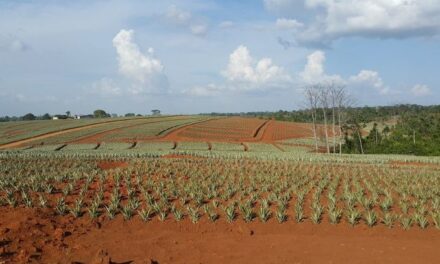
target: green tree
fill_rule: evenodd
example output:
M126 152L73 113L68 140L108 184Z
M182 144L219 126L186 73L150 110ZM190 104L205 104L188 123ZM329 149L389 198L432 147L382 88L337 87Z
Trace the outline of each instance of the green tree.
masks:
M110 116L103 110L99 109L97 110L95 110L93 114L95 118L105 118Z
M42 116L41 117L42 120L50 120L51 118L51 116L47 113Z
M36 116L34 114L30 113L27 114L22 117L22 120L27 120L27 121L31 120L35 120L36 118Z

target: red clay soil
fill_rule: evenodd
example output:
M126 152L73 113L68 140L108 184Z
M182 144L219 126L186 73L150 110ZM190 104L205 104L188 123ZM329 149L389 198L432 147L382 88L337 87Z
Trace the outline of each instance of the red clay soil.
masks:
M117 162L114 161L110 162L101 162L97 165L100 169L105 170L113 169L118 168L124 168L128 166L128 163L126 162Z
M172 131L162 139L166 141L203 141L228 142L255 141L255 134L259 134L259 132L267 121L254 118L230 117L228 118L214 119L199 123L186 126Z
M257 142L272 143L276 141L295 138L308 138L313 137L311 125L303 123L284 122L271 120L267 121L254 118L231 117L222 119L210 120L197 124L185 126L172 131L161 139L167 141L194 141L225 142ZM323 134L323 126L318 126L318 133ZM332 136L331 130L328 136Z
M161 222L155 218L145 224L137 217L125 222L120 215L114 220L110 221L102 218L94 223L86 216L76 220L70 215L62 217L54 216L47 210L19 208L13 209L2 207L0 213L0 263L165 263L324 263L440 263L440 232L431 227L423 231L415 227L408 231L397 228L389 229L384 226L369 228L361 224L353 228L346 224L331 225L327 223L316 225L308 222L298 224L291 220L280 225L273 218L267 223L262 223L257 220L251 223L244 223L241 219L229 224L222 218L213 224L204 218L197 224L193 224L187 219L180 222L170 219Z

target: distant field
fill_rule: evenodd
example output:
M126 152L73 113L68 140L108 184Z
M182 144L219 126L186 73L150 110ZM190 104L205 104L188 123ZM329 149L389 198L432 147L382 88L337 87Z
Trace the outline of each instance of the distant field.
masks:
M72 119L62 120L49 120L27 121L5 122L0 122L0 144L3 144L15 141L20 140L39 135L56 131L78 127L106 122L111 121L124 120L122 117L117 119L88 119L76 120Z
M19 148L25 151L59 151L64 152L77 150L82 152L88 149L112 152L129 149L136 152L144 150L150 151L164 148L153 146L158 141L167 142L172 145L172 149L187 151L191 150L218 151L227 151L238 152L242 151L259 152L278 152L286 150L273 143L289 143L293 141L310 141L311 131L310 124L282 122L252 118L232 117L228 118L222 117L188 116L164 116L160 117L134 118L75 120L59 120L3 123L0 127L0 134L5 135L1 139L0 149ZM83 148L87 145L92 145L92 148Z
M233 117L231 118L225 118L212 120L191 126L177 133L176 136L185 139L213 140L216 141L235 141L252 140L256 137L259 130L268 120L264 120L249 118L245 118Z
M16 147L40 145L44 144L49 145L68 144L87 143L110 142L131 142L143 139L154 139L166 136L172 129L208 119L206 117L194 116L165 116L162 117L104 119L74 120L60 120L17 122L0 123L0 135L2 135L0 145L16 142L10 147Z

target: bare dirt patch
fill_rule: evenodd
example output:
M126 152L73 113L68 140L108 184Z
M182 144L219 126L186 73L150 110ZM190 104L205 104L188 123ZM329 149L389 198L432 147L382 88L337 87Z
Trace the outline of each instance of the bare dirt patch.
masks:
M113 161L109 162L99 162L97 166L101 169L104 170L106 170L118 168L124 168L128 166L128 163L126 162L122 162Z
M156 219L144 223L138 217L126 222L120 215L114 220L91 221L86 217L75 220L70 217L55 217L42 210L19 208L12 210L8 208L0 208L0 261L7 263L373 263L439 263L440 259L438 230L430 229L423 231L414 228L408 231L383 227L368 228L364 226L351 227L344 225L339 225L303 223L297 224L292 221L279 225L274 219L265 224L257 221L248 224L238 219L233 225L222 221L211 223L206 219L195 225L188 220L178 222L171 220L161 222Z

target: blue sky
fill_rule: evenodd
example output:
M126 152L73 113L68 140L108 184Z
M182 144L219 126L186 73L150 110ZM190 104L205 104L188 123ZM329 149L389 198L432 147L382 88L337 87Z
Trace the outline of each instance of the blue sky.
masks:
M263 0L133 1L16 1L0 0L0 115L21 115L31 111L37 114L71 112L81 114L102 108L110 112L122 114L127 112L146 113L156 108L166 113L180 113L257 111L302 108L304 104L301 88L311 83L329 80L339 82L345 86L358 105L377 105L401 103L435 104L439 102L440 64L440 2L436 0L367 0L361 1L339 0Z

